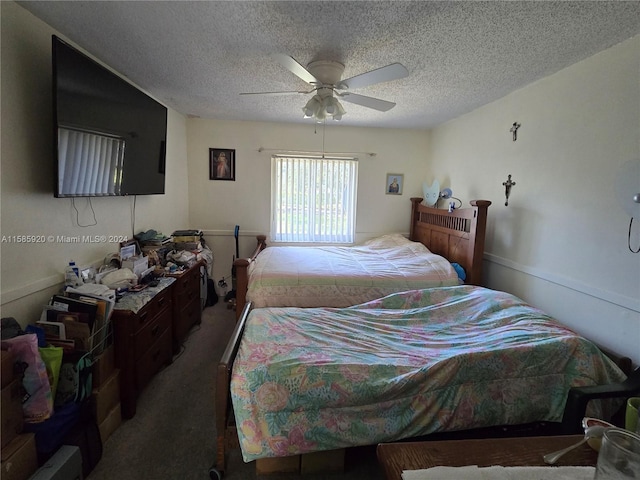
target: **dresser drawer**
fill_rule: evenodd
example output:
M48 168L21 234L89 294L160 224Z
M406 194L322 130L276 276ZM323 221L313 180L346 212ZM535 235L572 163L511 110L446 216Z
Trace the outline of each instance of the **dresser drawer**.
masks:
M199 298L193 298L187 305L178 312L178 318L174 319L174 336L178 342L182 342L184 338L194 324L201 322L201 304Z
M176 302L180 307L185 305L194 298L199 298L200 292L199 269L194 269L183 275L183 277L178 278L175 287L174 285L175 293L175 297Z
M162 310L154 317L145 323L135 336L134 344L135 358L137 360L145 354L165 331L170 330L171 322L171 308L166 307Z
M152 378L160 369L165 364L169 364L172 358L171 337L171 331L168 329L163 332L158 339L153 345L136 363L135 369L136 373L136 387L139 393L147 385Z
M153 301L149 303L136 314L135 319L136 324L133 330L136 334L142 329L151 321L154 319L159 312L165 308L168 308L171 304L171 293L170 289L166 289L154 297Z

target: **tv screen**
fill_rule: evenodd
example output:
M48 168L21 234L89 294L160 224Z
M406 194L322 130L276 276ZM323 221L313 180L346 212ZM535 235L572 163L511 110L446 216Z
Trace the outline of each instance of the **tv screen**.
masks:
M54 147L55 168L57 172L54 196L59 197L79 197L163 194L165 186L165 153L167 126L167 108L121 78L58 38L53 35L52 46L53 77Z

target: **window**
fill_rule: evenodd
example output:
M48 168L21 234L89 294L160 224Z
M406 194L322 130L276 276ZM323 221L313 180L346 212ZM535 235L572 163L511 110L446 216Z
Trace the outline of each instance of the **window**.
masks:
M353 243L355 234L355 217L358 162L353 158L320 158L281 156L272 156L272 221L271 236L274 241L287 242Z

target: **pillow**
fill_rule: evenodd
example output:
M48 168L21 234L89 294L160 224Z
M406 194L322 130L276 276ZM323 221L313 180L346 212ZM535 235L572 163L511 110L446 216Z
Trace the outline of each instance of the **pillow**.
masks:
M363 243L362 245L373 249L380 248L380 249L415 243L410 240L401 234L397 233L389 234L383 235L379 237L371 239Z

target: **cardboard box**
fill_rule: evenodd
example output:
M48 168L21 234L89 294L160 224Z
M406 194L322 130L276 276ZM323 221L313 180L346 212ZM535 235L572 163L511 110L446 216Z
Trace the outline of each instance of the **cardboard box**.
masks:
M127 268L131 270L134 274L138 275L138 276L148 268L148 256L139 257L135 256L134 257L130 257L122 261L122 268Z
M267 458L261 458L256 460L256 475L265 475L277 473L299 473L300 469L300 455L293 455L295 456Z
M6 387L14 378L14 372L15 356L7 350L0 350L0 380L2 388Z
M340 449L336 450L314 452L301 455L301 475L317 474L340 473L344 472L345 454L345 449Z
M22 406L23 388L21 379L15 379L8 385L1 390L1 402L0 406L1 412L1 430L0 434L1 446L3 448L23 431L23 413Z
M98 426L103 446L108 439L122 423L121 406L119 402L109 413L107 416Z
M97 356L94 360L92 376L93 388L95 389L101 387L111 376L115 370L115 362L114 347L112 343L109 347L105 348L101 354Z
M1 460L0 477L4 480L27 480L38 468L35 436L32 432L20 435L15 438L6 446L1 451Z
M120 393L119 382L120 370L116 369L114 372L99 388L93 389L91 397L92 404L98 425L105 420L111 411L120 401Z

